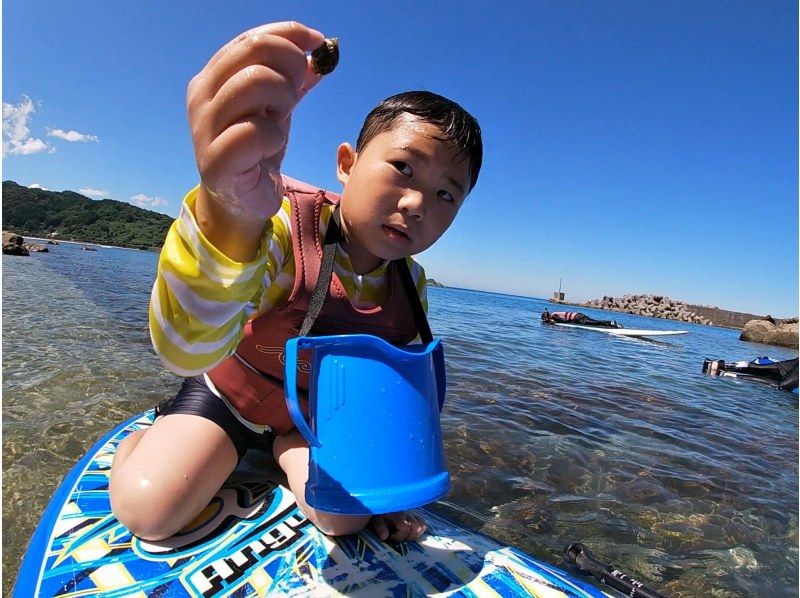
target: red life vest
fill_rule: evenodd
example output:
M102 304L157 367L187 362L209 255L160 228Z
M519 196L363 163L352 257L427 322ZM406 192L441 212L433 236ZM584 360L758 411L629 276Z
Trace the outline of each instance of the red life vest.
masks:
M269 311L253 318L245 325L243 338L234 354L206 373L214 385L245 420L262 425L268 425L277 435L286 434L294 427L285 402L283 381L285 358L284 348L287 340L298 335L306 314L319 273L323 254L319 230L320 213L324 204L337 204L339 196L284 176L284 186L291 205L292 239L296 271L293 287L287 300ZM397 345L407 344L419 334L396 267L391 262L387 269L388 283L388 297L384 305L369 309L357 309L351 304L341 283L334 272L323 307L312 328L312 336L351 333L371 334ZM301 353L298 363L298 385L303 413L307 415L308 374L310 367L308 356Z
M577 320L581 314L577 312L552 312L551 315L555 321L560 322L572 322Z

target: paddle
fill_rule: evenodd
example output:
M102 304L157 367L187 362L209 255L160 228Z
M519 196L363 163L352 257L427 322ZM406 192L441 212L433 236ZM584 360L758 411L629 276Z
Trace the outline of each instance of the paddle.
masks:
M564 548L564 558L567 563L577 568L581 573L593 575L598 581L622 592L632 598L667 598L666 596L646 587L640 582L617 570L612 566L601 562L595 559L593 554L583 545L579 543L573 543Z

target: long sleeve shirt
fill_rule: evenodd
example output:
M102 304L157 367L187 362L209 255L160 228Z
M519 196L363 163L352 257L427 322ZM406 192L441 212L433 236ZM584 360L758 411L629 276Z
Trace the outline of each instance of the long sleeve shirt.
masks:
M256 257L249 263L235 262L216 249L202 234L194 216L194 208L197 192L196 187L185 196L179 216L170 228L160 255L156 280L152 289L149 313L150 336L156 353L170 370L181 376L195 376L206 372L232 353L243 336L244 325L251 318L267 312L287 299L294 283L295 269L291 224L291 207L288 198L284 198L280 209L267 225ZM352 304L358 308L372 308L386 301L388 289L386 273L389 262L385 261L371 272L361 275L355 273L346 250L338 246L334 269ZM428 308L426 279L423 268L411 258L406 258L426 313ZM323 208L319 224L320 235L323 239L334 207L326 204Z

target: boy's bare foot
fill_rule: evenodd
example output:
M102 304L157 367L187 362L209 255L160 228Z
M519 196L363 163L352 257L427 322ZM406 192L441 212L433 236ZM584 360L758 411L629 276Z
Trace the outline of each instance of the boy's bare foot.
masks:
M375 516L370 520L369 526L382 541L389 539L400 542L410 541L414 541L428 529L423 520L416 515L413 511L403 511L399 512Z

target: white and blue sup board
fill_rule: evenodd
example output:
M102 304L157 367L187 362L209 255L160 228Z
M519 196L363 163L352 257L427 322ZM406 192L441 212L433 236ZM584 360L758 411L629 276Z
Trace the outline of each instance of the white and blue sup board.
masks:
M658 336L670 336L686 334L688 331L670 330L631 329L621 328L614 328L606 327L564 323L553 323L557 326L588 330L609 334L615 336L643 337Z
M552 565L547 564L476 532L465 529L428 511L421 511L429 530L416 542L384 543L369 531L333 539L319 532L298 510L293 495L283 486L267 481L241 481L235 473L199 517L178 534L163 542L145 542L133 536L111 513L108 490L110 467L117 445L130 433L152 425L152 411L125 422L110 432L72 469L54 495L33 536L22 563L14 591L14 597L140 596L175 597L242 597L274 595L307 596L528 596L554 598L606 597L610 595Z

